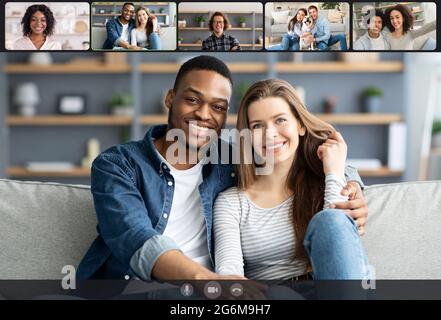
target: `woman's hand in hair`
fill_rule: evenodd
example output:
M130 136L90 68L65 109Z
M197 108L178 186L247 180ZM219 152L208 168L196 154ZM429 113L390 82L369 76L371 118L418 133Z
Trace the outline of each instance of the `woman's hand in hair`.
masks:
M344 172L347 153L347 146L342 136L339 132L333 132L323 144L318 147L317 154L319 158L323 163L323 168L325 175L332 173L340 176L344 179Z

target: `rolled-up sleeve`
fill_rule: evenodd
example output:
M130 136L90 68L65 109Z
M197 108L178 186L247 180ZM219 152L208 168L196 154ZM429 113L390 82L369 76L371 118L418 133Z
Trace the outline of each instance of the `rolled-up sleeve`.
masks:
M124 265L131 266L132 257L142 247L148 248L142 258L146 263L142 265L146 269L145 273L149 275L157 258L166 251L178 247L173 242L156 231L153 226L143 199L136 185L134 171L125 159L115 154L102 154L92 163L92 172L91 189L98 221L99 232L114 256ZM148 254L148 258L143 257Z
M346 181L356 181L360 186L362 190L366 187L365 186L358 173L357 169L354 167L347 165L345 168L345 175Z

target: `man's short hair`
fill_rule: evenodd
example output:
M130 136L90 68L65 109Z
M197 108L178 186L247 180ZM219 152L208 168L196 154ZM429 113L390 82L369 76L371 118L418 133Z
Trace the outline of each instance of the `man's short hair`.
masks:
M212 16L210 17L209 22L209 31L213 32L214 31L213 24L215 15L216 16L220 16L223 18L224 24L223 31L227 30L229 27L229 21L225 14L222 14L224 13L217 11L219 12L214 12Z
M130 2L126 2L126 4L125 2L121 8L121 11L125 6L130 5L134 7L136 6L134 4Z
M212 56L202 55L191 59L185 62L180 68L177 74L174 85L173 90L176 92L179 85L185 75L194 70L206 70L215 72L221 75L229 80L233 87L233 82L231 72L228 67L224 62L219 59Z
M308 12L312 9L316 9L314 10L318 11L318 7L314 5L310 5L308 8Z
M371 17L366 20L366 22L369 29L370 21L370 19L376 17L380 17L382 21L382 29L384 28L386 24L385 21L386 17L382 10L378 9L375 9L375 13L374 16Z

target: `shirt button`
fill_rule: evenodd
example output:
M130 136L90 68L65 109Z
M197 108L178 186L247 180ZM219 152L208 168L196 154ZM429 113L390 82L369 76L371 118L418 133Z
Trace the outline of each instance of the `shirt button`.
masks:
M168 218L168 214L164 213L163 216L166 220Z
M163 164L163 169L167 169L167 165Z
M168 183L169 186L172 186L173 184L172 180L171 182L170 180Z
M130 276L129 275L125 275L124 278L125 280L129 280L130 278Z
M235 177L235 173L233 173L235 172L231 173L231 177L235 178L233 177Z

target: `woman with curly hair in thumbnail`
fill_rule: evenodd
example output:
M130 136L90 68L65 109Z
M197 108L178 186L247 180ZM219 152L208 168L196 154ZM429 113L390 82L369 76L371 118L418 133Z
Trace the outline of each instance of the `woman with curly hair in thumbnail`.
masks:
M250 87L241 102L238 113L237 128L241 135L239 143L241 161L236 167L238 182L237 187L231 187L218 195L214 208L215 271L220 274L238 274L254 280L280 280L303 279L325 280L368 279L370 275L367 258L362 245L358 228L362 223L342 210L333 209L336 202L347 201L348 197L341 194L352 169L345 166L347 147L343 137L329 124L316 117L307 110L294 88L286 81L275 79L261 80ZM244 131L249 133L248 140L246 135Z
M418 29L413 29L415 18L411 10L406 5L398 4L387 9L385 14L386 16L386 22L390 33L386 33L386 40L390 45L390 50L414 50L414 43L416 39L436 29L436 21L434 21L424 25Z
M62 50L61 43L57 41L53 38L54 29L56 21L52 12L46 5L39 4L28 7L21 21L23 33L23 37L15 41L13 48L15 50Z

